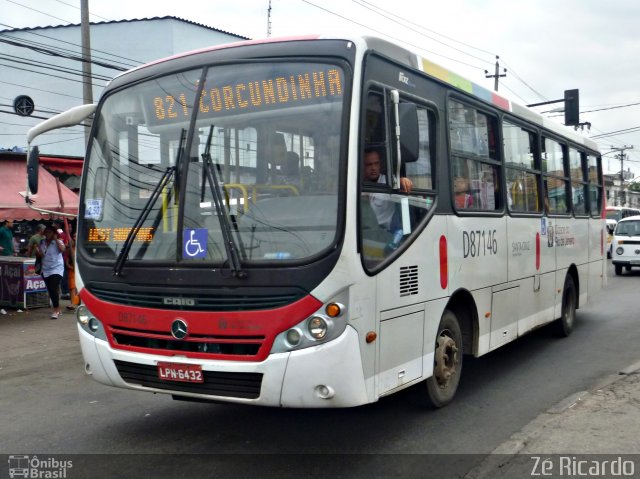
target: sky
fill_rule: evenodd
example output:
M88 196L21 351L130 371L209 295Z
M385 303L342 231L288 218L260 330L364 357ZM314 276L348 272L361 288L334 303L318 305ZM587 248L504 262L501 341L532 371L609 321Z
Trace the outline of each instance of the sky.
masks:
M640 176L640 32L637 25L640 14L640 3L633 0L451 0L444 1L424 0L280 0L185 0L176 1L88 0L91 22L173 16L253 39L267 37L269 22L271 37L313 33L343 33L376 35L396 42L489 89L494 88L494 79L485 76L494 74L496 59L499 55L500 75L507 69L506 76L499 78L499 94L523 105L562 99L565 90L580 89L580 122L590 122L591 127L578 130L580 134L594 139L600 146L605 171L620 171L619 151L611 148L635 147L625 150L624 168ZM72 24L80 24L80 0L0 0L0 29ZM562 102L534 109L555 121L562 122L564 114L550 110L562 108Z

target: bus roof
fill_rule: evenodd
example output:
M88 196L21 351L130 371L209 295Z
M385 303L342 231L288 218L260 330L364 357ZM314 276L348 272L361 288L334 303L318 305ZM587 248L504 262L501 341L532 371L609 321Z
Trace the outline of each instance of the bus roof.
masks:
M311 34L309 35L268 38L235 42L211 46L178 54L150 62L123 73L113 78L120 78L130 73L169 61L214 51L263 44L271 44L284 42L322 40L341 40L353 42L357 46L377 52L409 67L420 71L440 81L514 115L552 131L588 148L595 151L599 150L597 143L578 134L570 128L544 117L535 111L506 98L471 81L462 76L435 63L419 54L387 40L375 36L331 35Z

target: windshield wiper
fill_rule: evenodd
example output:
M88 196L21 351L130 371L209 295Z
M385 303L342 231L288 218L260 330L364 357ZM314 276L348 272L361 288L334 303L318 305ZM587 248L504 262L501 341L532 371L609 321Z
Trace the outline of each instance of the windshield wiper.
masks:
M185 130L182 129L175 165L167 167L154 188L148 200L138 216L133 226L129 232L120 251L113 270L113 276L121 276L123 267L126 262L135 238L165 187L169 184L177 170L181 156L185 139Z
M213 201L219 221L224 244L232 275L238 278L247 278L247 273L243 270L237 246L233 238L229 217L226 212L222 195L215 167L211 159L210 148L214 126L211 125L205 149L202 155L203 164L212 194ZM204 192L201 192L202 197Z

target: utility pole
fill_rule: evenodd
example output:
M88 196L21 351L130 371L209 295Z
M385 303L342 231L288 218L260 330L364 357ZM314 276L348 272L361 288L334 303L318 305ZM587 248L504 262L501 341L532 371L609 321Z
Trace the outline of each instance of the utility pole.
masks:
M272 10L271 4L271 0L269 0L268 7L267 29L267 38L271 37L271 8Z
M621 202L620 206L624 206L623 199L625 204L627 199L623 196L624 192L624 173L623 164L625 156L625 150L633 149L633 145L629 146L626 145L622 147L615 147L611 146L611 151L618 151L620 154L613 156L620 159L620 169L621 167L620 175L620 179L621 183L620 188L621 188L620 193Z
M495 78L494 86L494 90L498 92L498 85L500 76L501 77L506 77L507 69L503 69L504 73L503 74L499 74L499 57L497 54L496 56L495 71L495 75L490 75L488 74L488 70L485 70L485 77L488 78Z
M89 0L81 0L81 34L82 56L83 88L83 104L89 104L93 103L92 86L91 54L90 37L89 9L88 2ZM85 146L88 142L90 129L85 126Z

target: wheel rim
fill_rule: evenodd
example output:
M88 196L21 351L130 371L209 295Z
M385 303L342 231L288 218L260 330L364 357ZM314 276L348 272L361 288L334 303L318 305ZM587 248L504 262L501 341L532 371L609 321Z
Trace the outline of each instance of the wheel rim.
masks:
M452 378L457 372L459 362L458 353L458 348L454 339L449 335L448 331L443 331L437 341L437 346L435 354L435 360L434 375L440 388L446 388Z

